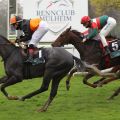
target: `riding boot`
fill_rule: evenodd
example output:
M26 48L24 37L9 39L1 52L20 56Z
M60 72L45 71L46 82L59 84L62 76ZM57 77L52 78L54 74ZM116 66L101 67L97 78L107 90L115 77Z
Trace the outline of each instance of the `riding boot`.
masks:
M34 47L32 46L33 47L29 47L28 52L29 52L29 56L27 60L25 61L28 62L33 63L34 61L33 57L34 53Z
M110 55L111 52L108 46L103 47L105 48L105 56L108 55Z

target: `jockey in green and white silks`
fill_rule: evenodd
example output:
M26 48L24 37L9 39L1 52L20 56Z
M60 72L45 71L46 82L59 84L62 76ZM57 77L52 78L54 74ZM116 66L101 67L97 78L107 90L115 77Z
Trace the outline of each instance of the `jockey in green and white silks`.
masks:
M113 18L106 15L105 15L92 19L88 16L86 16L82 17L81 21L81 25L82 23L84 27L85 25L85 27L90 29L90 32L87 36L83 41L83 42L87 40L88 39L92 39L99 34L99 35L101 39L101 41L106 51L106 55L109 54L110 54L110 50L109 50L107 42L105 38L109 33L116 25L116 20Z

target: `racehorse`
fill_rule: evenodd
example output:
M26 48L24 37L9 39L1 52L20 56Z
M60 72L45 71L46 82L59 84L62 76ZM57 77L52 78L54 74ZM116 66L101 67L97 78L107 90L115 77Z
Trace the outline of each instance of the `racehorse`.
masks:
M93 40L89 40L84 43L82 41L84 37L83 34L75 30L71 30L71 26L70 28L68 28L62 33L58 37L53 43L52 45L53 47L58 46L60 47L61 46L68 44L72 44L77 49L80 54L81 59L86 62L90 64L90 65L93 64L97 65L98 69L102 70L105 69L119 65L120 65L119 59L120 61L120 56L118 57L113 58L113 59L108 56L104 56L104 49L102 49L102 43L101 45L100 41ZM88 83L87 80L93 76L94 76L94 73L89 72L85 77L84 76L83 83L84 83L90 86L95 88L97 86L94 84ZM108 79L107 82L108 82L111 81L118 79L119 74L117 77L114 73L112 77L109 81ZM101 80L103 84L106 83L106 81L103 81L103 79ZM117 44L120 44L120 43L119 39ZM110 37L109 39L111 39ZM116 41L115 42L116 44Z
M23 100L28 99L34 96L47 90L52 79L52 84L50 94L48 99L42 108L37 111L46 111L48 107L54 98L56 96L59 84L61 80L70 70L73 67L74 63L74 59L77 63L78 58L75 57L71 54L62 48L58 47L52 48L42 48L43 58L44 56L45 62L46 63L42 63L35 65L33 65L29 63L25 63L26 57L24 53L23 55L23 49L19 47L17 47L3 36L0 36L0 56L2 57L4 64L5 71L6 75L4 77L0 78L0 82L1 86L0 88L2 92L8 99L13 100L20 100L25 101ZM36 78L39 77L43 77L43 79L42 84L40 88L22 97L13 96L9 96L9 95L5 89L7 87L11 85L13 85L19 82L21 82L25 79Z

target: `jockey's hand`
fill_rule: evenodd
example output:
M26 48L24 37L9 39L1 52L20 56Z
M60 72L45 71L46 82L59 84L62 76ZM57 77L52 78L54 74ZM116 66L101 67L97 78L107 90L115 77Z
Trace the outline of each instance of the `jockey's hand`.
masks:
M22 39L26 36L21 35L20 38L21 39Z
M15 43L19 43L20 42L20 38L16 37Z
M20 37L20 42L25 42L26 41L26 37L22 35Z
M85 37L82 41L83 43L87 41L87 39Z

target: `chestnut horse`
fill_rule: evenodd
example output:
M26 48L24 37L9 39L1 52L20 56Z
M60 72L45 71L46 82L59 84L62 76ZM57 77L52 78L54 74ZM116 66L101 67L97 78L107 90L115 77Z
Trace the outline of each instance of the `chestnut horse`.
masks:
M52 45L53 47L58 46L60 47L61 46L68 44L72 44L77 49L80 54L81 59L90 65L93 64L95 64L96 65L98 69L102 70L112 67L117 67L112 70L112 72L115 72L119 70L120 60L120 56L118 57L113 58L113 59L108 55L109 56L104 56L104 50L102 50L101 46L101 42L99 41L93 40L89 40L84 43L82 41L84 37L83 34L75 30L71 30L71 26L70 28L68 28L62 33L60 35L55 41ZM96 74L90 71L84 78L83 81L83 83L95 88L96 86L96 84L94 84L88 83L88 79L95 75ZM108 79L104 81L103 82L104 78L102 78L100 84L98 81L98 85L99 85L110 82L119 78L119 77L118 73L117 75L115 74L111 74L112 78ZM100 73L100 75L104 77L104 75ZM120 41L118 41L119 42L120 44ZM109 39L111 39L110 37Z

